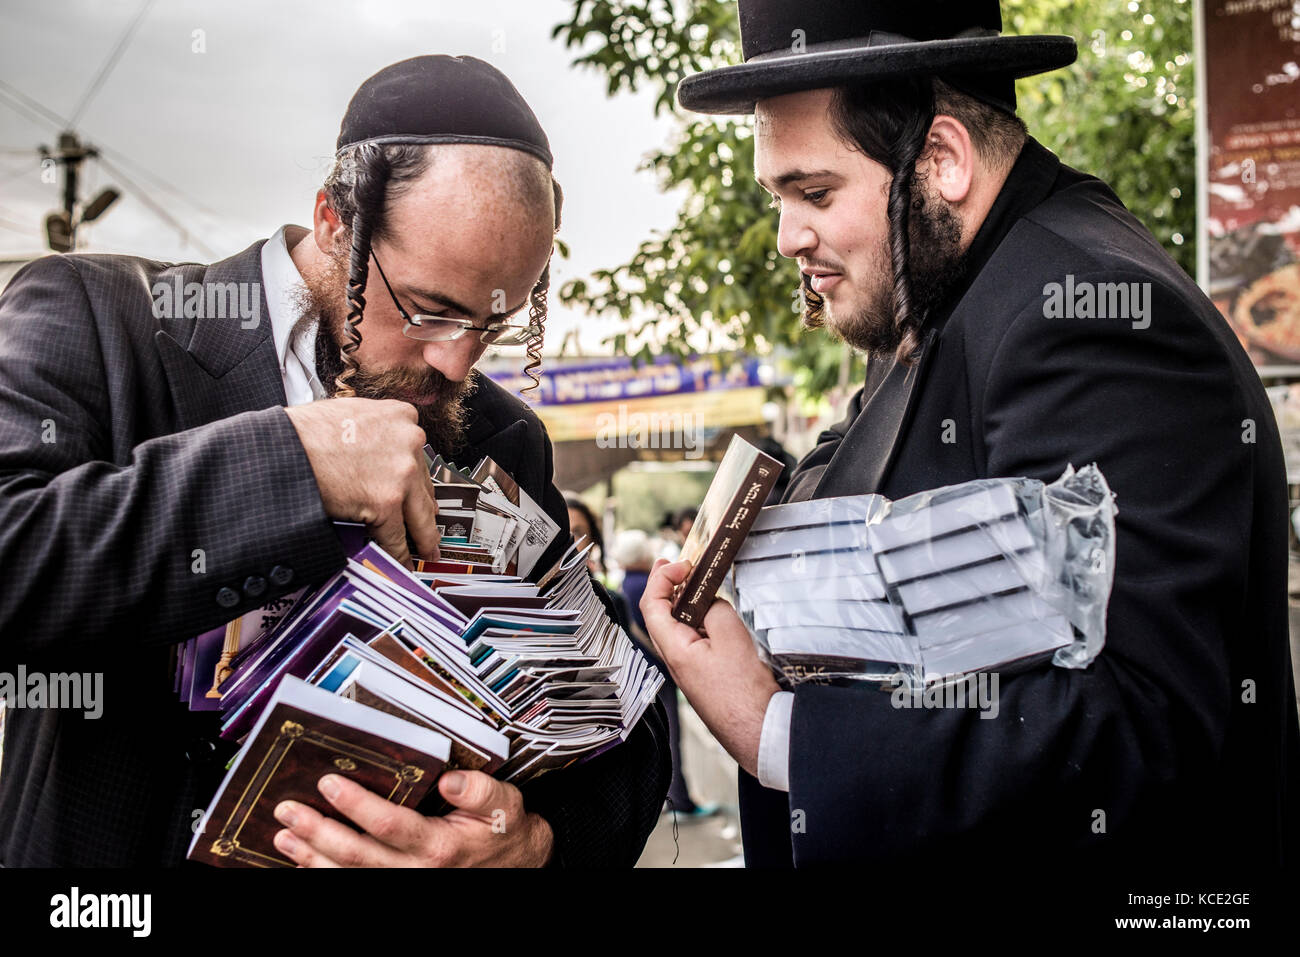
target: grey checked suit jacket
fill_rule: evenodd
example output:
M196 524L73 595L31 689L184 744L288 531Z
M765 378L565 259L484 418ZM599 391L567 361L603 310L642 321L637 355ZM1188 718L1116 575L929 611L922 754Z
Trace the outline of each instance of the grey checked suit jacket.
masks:
M186 712L171 692L174 645L333 572L345 561L305 455L289 419L264 300L258 324L246 329L238 318L155 318L151 290L157 282L260 283L260 243L219 263L171 265L123 256L49 256L24 267L0 297L0 671L103 672L103 715L96 721L70 711L9 709L0 774L0 864L7 866L158 866L181 862L196 818L218 783L231 748L216 738L217 717ZM546 817L556 832L557 864L631 865L640 853L666 793L669 767L664 715L656 708L620 746L585 765L544 776L525 789L525 805ZM562 532L543 562L552 561L569 539L564 502L552 483L551 445L538 419L523 403L483 377L472 405L464 462L491 454L561 524Z

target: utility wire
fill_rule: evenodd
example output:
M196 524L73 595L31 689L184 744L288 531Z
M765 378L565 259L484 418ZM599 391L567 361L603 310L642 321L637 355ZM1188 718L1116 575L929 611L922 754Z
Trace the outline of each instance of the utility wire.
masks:
M106 59L73 113L68 127L73 128L94 96L98 92L125 50L136 30L152 4L153 0L145 0L136 16L122 34L118 42Z
M6 170L7 175L0 177L0 184L8 183L23 176L27 175L39 169L42 163L39 160L34 163L30 163L26 166L15 170Z
M197 201L190 199L180 190L120 152L101 144L96 147L100 153L99 161L118 176L146 206L178 232L183 240L191 243L211 258L216 259L218 255L204 243L196 238L169 212L152 198L144 188L140 186L118 166L110 162L106 157L114 157L119 164L131 166L145 178L151 179L157 187L165 190L212 218L219 219L223 217ZM71 129L71 123L58 114L38 102L4 80L0 80L0 100L7 101L10 106L40 122L40 118L33 116L33 112L39 112L47 118L43 120L61 130Z
M70 128L70 123L58 114L38 102L4 80L0 80L0 92L7 92L9 96L21 102L28 108L42 114L47 118L43 121L53 125L59 132Z
M184 191L170 183L124 153L97 141L96 148L103 154L116 160L118 164L131 168L137 176L151 182L155 187L170 193L176 198L213 219L222 220L224 216L202 203L188 196ZM24 102L29 109L37 110L49 118L45 121L60 131L71 129L71 123L60 115L22 92L5 81L0 80L0 97L7 91L13 97Z
M137 198L162 219L177 230L183 240L192 244L212 260L220 257L213 250L195 236L169 212L149 196L146 190L134 182L121 168L101 157L100 163L135 194Z
M96 147L102 155L110 157L121 166L126 166L142 179L148 181L157 189L171 194L173 198L185 203L198 212L218 221L227 219L224 215L195 199L179 188L165 180L141 164L117 150L101 144Z
M16 232L21 232L27 234L35 234L39 237L39 231L34 227L29 225L25 226L13 221L4 218L0 218L0 227L4 227Z
M8 93L4 89L0 89L0 102L8 106L16 112L24 116L38 125L44 125L50 122L25 106L22 102ZM3 81L0 81L0 85L3 85Z

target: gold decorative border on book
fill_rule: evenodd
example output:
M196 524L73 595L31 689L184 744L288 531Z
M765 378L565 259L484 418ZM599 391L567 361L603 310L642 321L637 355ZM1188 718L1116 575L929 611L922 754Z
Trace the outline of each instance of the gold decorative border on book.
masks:
M285 719L275 740L269 748L210 848L214 855L257 866L294 866L287 859L259 852L240 843L240 833L292 747L299 743L316 745L379 768L393 775L395 784L386 799L403 806L409 798L414 786L424 775L423 769L413 765L396 762L377 751L319 732L307 729L297 721Z

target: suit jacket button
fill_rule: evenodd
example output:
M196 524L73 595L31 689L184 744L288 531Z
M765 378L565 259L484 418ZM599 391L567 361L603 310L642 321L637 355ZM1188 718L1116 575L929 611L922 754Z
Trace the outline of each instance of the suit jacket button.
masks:
M211 758L216 752L215 744L209 740L202 738L193 738L187 744L185 750L185 756L191 763L201 763Z
M251 598L255 598L259 596L266 590L267 584L266 579L255 575L247 578L243 585L243 590L246 596Z
M225 608L230 608L240 604L240 596L235 590L229 587L222 587L217 593L216 600L219 605Z
M293 579L294 573L292 569L286 566L280 565L276 565L271 570L269 574L270 579L276 586L283 586L288 584Z

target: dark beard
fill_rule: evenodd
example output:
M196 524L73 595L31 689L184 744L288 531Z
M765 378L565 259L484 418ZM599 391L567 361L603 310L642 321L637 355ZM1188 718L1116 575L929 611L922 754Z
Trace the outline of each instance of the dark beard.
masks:
M913 206L909 217L911 294L912 310L917 330L940 307L946 304L965 278L969 265L969 255L962 251L962 223L950 205L940 198L928 196L915 179L912 186Z
M906 321L899 323L894 311L891 274L890 294L867 304L840 329L831 332L852 347L875 356L893 357L907 334L920 329L933 310L944 305L964 279L969 266L969 255L961 250L962 224L948 203L927 197L921 181L914 177L910 189L912 201L908 219L910 244L907 271L910 279L911 309ZM824 323L822 309L805 314L803 323L806 328L820 328ZM805 296L811 292L810 277L803 276Z
M357 397L373 399L405 398L411 396L436 397L430 405L415 405L420 425L430 446L450 461L463 449L469 412L465 402L475 393L477 373L472 369L463 382L450 381L436 369L428 367L420 371L394 370L375 372L357 368L348 383ZM338 377L344 370L341 342L346 311L329 296L346 287L346 264L335 262L326 276L304 280L305 291L300 298L301 317L294 328L294 334L314 321L318 322L315 341L316 374L329 396L333 397L338 391ZM357 330L364 338L364 321Z

